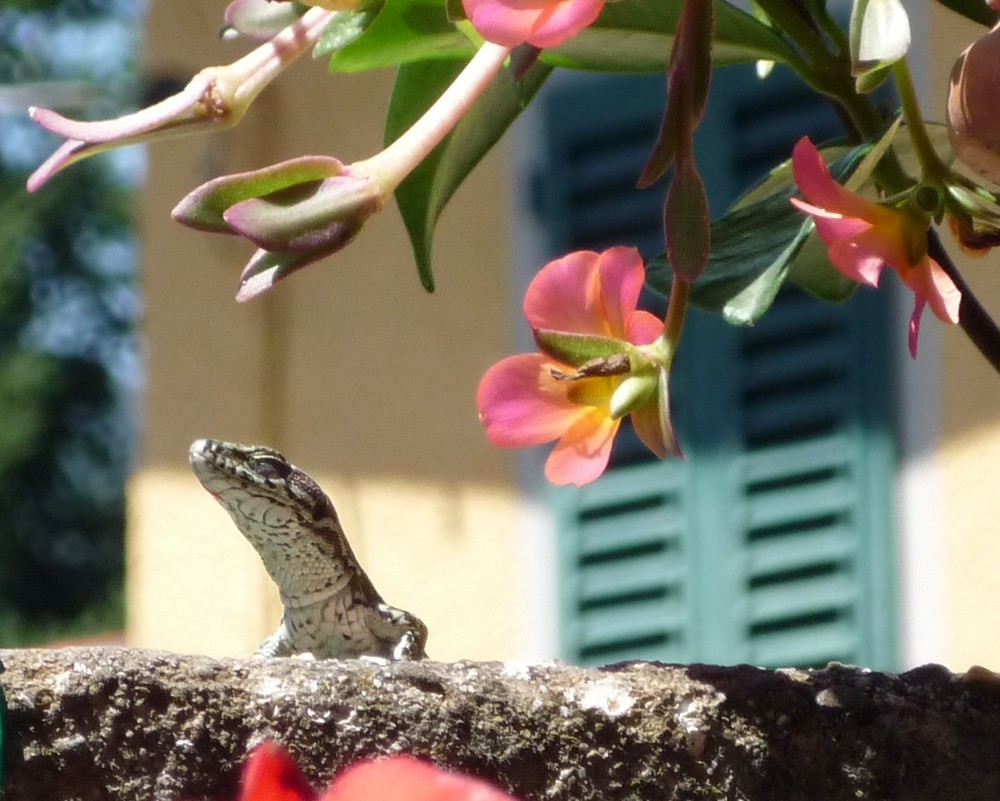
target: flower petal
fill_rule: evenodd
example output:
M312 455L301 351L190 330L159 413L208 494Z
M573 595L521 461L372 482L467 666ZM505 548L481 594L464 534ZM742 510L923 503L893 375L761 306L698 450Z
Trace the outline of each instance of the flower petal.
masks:
M232 0L227 7L224 16L225 23L240 34L256 39L269 39L299 18L302 14L302 7L296 3L276 2L269 0Z
M322 797L322 801L515 801L510 795L477 778L449 772L409 756L395 756L387 759L366 762L353 766L340 775Z
M660 370L657 399L644 408L632 413L631 420L636 434L649 449L661 459L669 455L679 458L685 458L676 436L671 417L669 395L669 375L667 367Z
M817 207L793 197L792 204L812 216L817 232L827 247L831 263L842 273L853 280L876 287L882 269L888 264L898 269L908 265L909 259L904 243L906 218L896 211L880 208L879 220L875 223L864 219L849 217Z
M531 44L540 48L556 47L579 33L595 21L603 9L606 0L564 0L560 2L547 4L554 7L550 12L539 19L526 40Z
M321 248L328 252L341 249L358 234L366 221L380 210L380 200L371 182L349 176L338 176L326 180L301 183L261 197L254 197L235 203L222 213L223 220L233 231L246 237L259 247L280 252L304 252Z
M27 179L26 185L28 192L35 192L57 173L68 166L105 148L76 140L71 139L62 143L53 154L42 163Z
M665 444L666 439L660 425L660 417L657 404L653 403L632 413L631 418L634 431L646 447L660 459L666 458L668 452Z
M577 251L547 264L534 278L526 293L524 307L527 319L532 328L626 339L629 321L635 311L645 278L645 269L641 256L635 248L613 247L599 254L591 251Z
M853 280L877 287L881 272L887 263L898 264L900 258L906 258L899 247L893 248L891 243L886 242L881 232L871 228L852 237L845 238L828 244L828 255L832 264L842 273Z
M279 281L287 277L298 270L330 254L322 250L306 252L276 253L259 248L247 263L241 275L235 299L240 303L247 302L269 290Z
M526 292L524 304L525 315L532 329L546 329L570 333L593 334L611 337L600 296L599 254L592 251L576 251L546 264L533 279Z
M566 396L571 382L560 382L550 376L549 370L553 362L541 354L521 354L506 358L491 367L480 383L477 395L477 404L490 441L499 447L521 447L541 444L561 437L588 409L571 402Z
M133 138L160 128L186 123L194 116L197 103L202 99L210 87L206 78L199 73L180 92L141 110L115 119L96 121L79 121L67 118L49 109L33 107L29 111L29 117L42 127L67 139L73 139L92 144L119 142L126 142Z
M656 341L664 332L664 322L654 314L643 310L638 310L628 318L626 337L629 342L638 345L646 345Z
M835 212L844 216L871 220L878 219L886 209L848 190L833 179L820 153L807 136L796 143L793 152L793 175L806 200L811 204L831 212Z
M221 176L210 180L191 191L171 211L172 218L184 225L200 230L217 233L236 233L224 218L226 211L234 205L253 198L259 198L311 182L321 182L326 179L344 175L348 170L343 163L334 158L322 156L306 156L295 158L252 171Z
M924 306L929 304L934 314L945 323L958 323L961 298L961 293L939 264L928 256L919 264L911 268L900 271L900 275L904 282L914 293L915 299L914 310L911 316L909 331L909 347L912 358L916 358L920 324Z
M952 280L938 263L930 257L926 257L925 261L915 269L922 271L923 279L922 293L935 315L944 322L953 324L958 323L961 298L961 293Z
M290 755L279 745L272 741L266 741L255 748L251 753L243 769L239 801L314 801L316 794L307 781Z
M920 324L926 300L919 295L915 294L914 308L909 322L908 345L911 358L916 359L917 354Z
M621 421L611 419L606 409L581 407L583 412L562 437L546 462L545 475L551 483L561 485L569 484L582 485L597 479L606 469L610 456L614 437L618 430Z
M599 278L603 315L607 323L610 335L622 339L627 338L627 327L629 319L636 310L639 298L645 278L645 269L643 260L637 249L632 247L613 247L599 254L597 268Z
M578 33L593 22L603 9L604 0L463 0L463 5L467 16L479 33L487 40L506 47L515 47L526 42L538 47L554 47Z
M527 41L543 10L538 2L522 3L507 3L494 0L462 0L466 15L480 34L487 40L505 47L515 47Z

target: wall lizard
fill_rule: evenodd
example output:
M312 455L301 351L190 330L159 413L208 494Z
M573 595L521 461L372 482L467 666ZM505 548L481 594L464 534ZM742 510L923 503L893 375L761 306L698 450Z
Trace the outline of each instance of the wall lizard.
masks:
M243 535L258 552L269 575L276 582L285 611L277 631L262 644L255 655L267 657L309 653L318 659L375 656L395 660L425 659L426 625L410 613L386 604L356 559L330 500L311 477L288 462L280 452L266 447L242 445L201 438L192 444L188 455L195 475L230 515Z

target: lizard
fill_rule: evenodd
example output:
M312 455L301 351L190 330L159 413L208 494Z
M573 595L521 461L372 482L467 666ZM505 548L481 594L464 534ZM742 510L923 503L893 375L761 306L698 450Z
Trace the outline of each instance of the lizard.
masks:
M189 459L197 479L231 516L238 529L256 550L273 582L277 585L284 610L280 626L258 649L254 656L269 657L309 654L318 659L335 658L380 657L392 660L425 659L426 625L411 613L386 604L355 557L331 500L311 477L293 465L276 449L200 438L190 446Z

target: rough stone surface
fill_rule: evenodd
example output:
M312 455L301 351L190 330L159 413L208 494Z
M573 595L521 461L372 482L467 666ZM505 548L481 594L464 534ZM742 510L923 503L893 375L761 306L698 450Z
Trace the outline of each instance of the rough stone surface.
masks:
M835 665L821 671L769 671L751 667L675 666L633 662L592 671L558 664L313 662L296 659L223 660L120 648L80 648L55 650L0 650L6 670L0 677L7 699L5 762L7 801L182 799L235 799L241 761L249 747L267 737L279 740L293 753L318 788L340 768L361 758L405 752L491 780L525 801L613 799L772 799L776 800L875 799L994 801L1000 797L1000 679L982 668L959 676L933 665L896 676Z

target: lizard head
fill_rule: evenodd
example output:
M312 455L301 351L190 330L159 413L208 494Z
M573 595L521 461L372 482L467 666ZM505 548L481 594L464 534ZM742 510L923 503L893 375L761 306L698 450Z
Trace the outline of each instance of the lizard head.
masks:
M296 522L301 525L340 526L335 510L328 497L310 476L293 465L278 451L264 446L244 445L209 439L199 439L194 442L189 451L189 459L196 477L230 514L241 529L245 523L268 527Z

